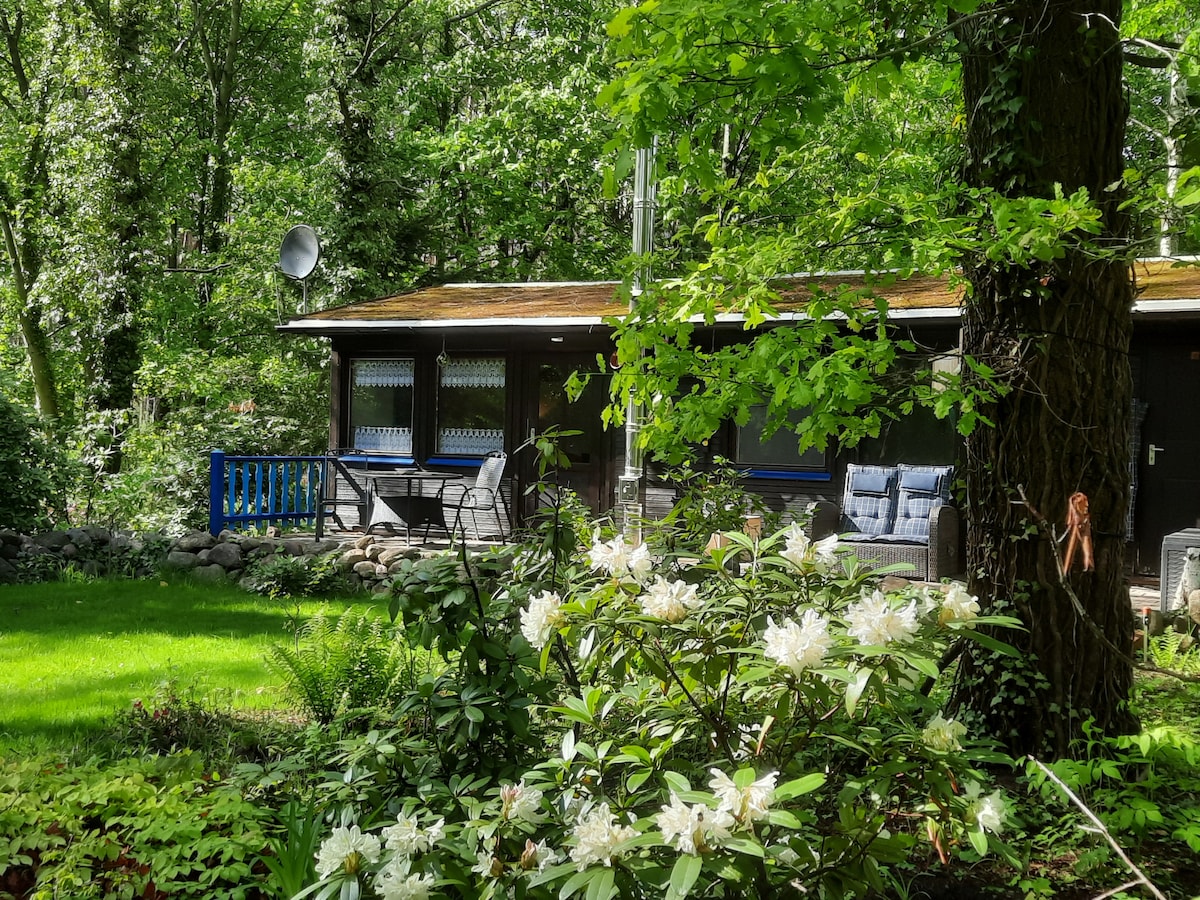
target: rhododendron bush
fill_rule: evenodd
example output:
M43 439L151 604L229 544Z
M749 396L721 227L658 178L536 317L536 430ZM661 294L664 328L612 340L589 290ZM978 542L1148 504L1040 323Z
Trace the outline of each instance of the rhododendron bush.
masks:
M838 554L834 541L810 542L799 524L759 540L731 532L724 547L689 558L598 532L569 559L550 564L533 549L522 550L481 609L508 609L490 624L490 637L534 678L557 677L558 699L534 707L531 720L545 744L503 775L422 775L371 802L346 803L319 856L322 880L306 893L326 897L579 897L790 896L855 896L889 885L889 866L907 860L934 865L996 852L1011 855L1001 838L1009 813L1003 792L990 783L984 766L1007 761L929 697L956 640L976 640L1001 653L1007 648L976 626L1016 626L1015 620L979 616L979 604L959 585L882 587L881 576ZM490 750L479 771L501 772ZM364 775L348 770L346 784Z

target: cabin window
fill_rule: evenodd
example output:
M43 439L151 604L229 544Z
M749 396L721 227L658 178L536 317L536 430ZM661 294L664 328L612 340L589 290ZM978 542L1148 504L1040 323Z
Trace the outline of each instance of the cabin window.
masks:
M767 408L763 405L750 407L750 415L746 424L736 428L737 447L736 460L739 464L761 469L801 469L815 471L828 471L828 456L825 450L810 448L802 453L798 451L798 437L795 432L783 426L767 438L763 438L767 417ZM807 413L803 410L794 410L787 416L791 423L798 424Z
M438 370L436 453L447 455L478 456L504 449L504 424L506 397L506 366L504 358L464 358L441 361Z
M349 418L351 443L355 449L391 452L407 456L412 454L412 429L413 393L415 366L413 359L356 359L351 362L350 412Z

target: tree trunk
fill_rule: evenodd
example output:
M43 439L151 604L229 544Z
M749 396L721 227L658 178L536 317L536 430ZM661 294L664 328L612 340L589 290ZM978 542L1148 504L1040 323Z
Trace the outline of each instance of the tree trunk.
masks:
M1131 642L1132 619L1124 571L1125 517L1129 494L1129 438L1132 388L1128 359L1133 293L1126 251L1127 222L1118 209L1120 193L1106 189L1121 179L1126 105L1121 83L1120 0L1026 0L962 24L964 97L967 114L967 183L1012 197L1049 197L1058 183L1067 195L1084 186L1102 211L1104 230L1089 249L1069 245L1062 259L1020 267L980 258L968 266L973 292L963 311L963 353L993 368L1012 390L985 412L996 426L977 430L967 438L967 558L971 589L991 612L1019 616L1028 631L1001 630L996 634L1022 651L1019 661L974 646L960 663L954 701L1015 753L1066 755L1088 719L1109 733L1127 732L1137 725L1126 704L1132 679ZM1063 532L1070 497L1077 491L1088 495L1095 552L1095 571L1081 571L1079 560L1063 580L1058 573L1054 535ZM1075 609L1067 584L1081 603L1084 616Z

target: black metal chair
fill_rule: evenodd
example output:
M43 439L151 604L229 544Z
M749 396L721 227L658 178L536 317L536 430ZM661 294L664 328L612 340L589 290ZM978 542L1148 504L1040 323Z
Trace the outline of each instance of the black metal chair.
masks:
M455 509L455 515L450 530L451 545L461 525L464 544L467 538L463 513L470 512L476 538L481 537L476 514L481 511L494 513L502 543L507 541L506 521L511 526L507 504L503 495L502 484L507 457L504 452L494 451L485 457L474 484L464 490L460 496L453 501L443 500L444 509ZM429 526L427 522L425 536L427 541ZM503 509L504 519L499 518Z

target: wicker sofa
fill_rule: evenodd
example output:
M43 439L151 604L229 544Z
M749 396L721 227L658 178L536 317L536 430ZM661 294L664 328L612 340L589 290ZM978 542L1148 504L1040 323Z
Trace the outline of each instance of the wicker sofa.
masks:
M914 572L902 574L917 580L934 581L961 573L958 511L948 503L953 468L948 466L868 466L852 464L848 467L841 505L818 503L811 524L813 538L819 538L835 533L839 534L839 549L851 551L861 560L879 566L906 562L915 568Z

